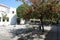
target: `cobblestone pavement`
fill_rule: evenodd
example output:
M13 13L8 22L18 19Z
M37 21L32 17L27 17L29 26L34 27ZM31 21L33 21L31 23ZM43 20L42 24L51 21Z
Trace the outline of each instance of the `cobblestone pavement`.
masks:
M46 26L44 27L45 31L44 33L40 35L40 37L36 36L38 35L34 35L35 37L35 38L31 40L60 40L60 27L55 25L56 26ZM16 36L13 38L12 39L12 34L10 33L10 29L6 27L0 27L0 40L16 40L20 37ZM11 29L12 29L12 28L11 27Z
M31 39L27 39L30 40L45 40L45 35L47 35L47 33L51 30L51 26L44 26L45 32L44 33L40 35L36 35L36 34L32 36L35 36ZM15 36L17 37L13 38L13 40L17 39L19 37ZM40 37L39 38L39 36L40 36Z

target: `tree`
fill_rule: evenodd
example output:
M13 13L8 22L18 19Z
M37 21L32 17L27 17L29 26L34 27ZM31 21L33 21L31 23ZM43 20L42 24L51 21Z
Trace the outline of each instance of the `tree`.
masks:
M17 11L17 16L20 18L24 18L25 12L27 15L28 8L31 7L27 4L23 4L19 6L16 11ZM27 11L26 12L26 10L27 10Z
M2 11L2 16L3 20L7 20L8 19L7 16L6 12Z
M28 9L29 11L27 11L27 14L25 13L25 15L27 15L28 17L30 18L30 16L34 18L35 17L35 18L39 18L41 20L41 26L44 32L44 27L43 27L43 19L47 19L52 21L57 20L57 18L60 10L59 7L60 9L59 0L51 0L51 1L50 0L47 0L47 1L43 0L42 1L41 0L26 0L29 1L30 4L31 4L30 6L32 7ZM28 16L29 14L30 16ZM26 16L25 16L27 18ZM24 2L23 2L24 3ZM26 10L25 11L26 11ZM28 14L28 15L27 14ZM31 14L31 15L30 14ZM37 15L37 16L36 16Z
M35 12L37 12L37 14L41 14L37 17L39 17L41 21L42 28L44 31L43 22L44 17L45 18L51 20L51 21L58 20L57 17L58 19L59 9L60 5L59 4L59 0L50 0L52 1L46 0L48 1L42 0L42 3L41 0L30 0L30 3L31 1L33 6L31 7L33 7L32 11L34 9Z

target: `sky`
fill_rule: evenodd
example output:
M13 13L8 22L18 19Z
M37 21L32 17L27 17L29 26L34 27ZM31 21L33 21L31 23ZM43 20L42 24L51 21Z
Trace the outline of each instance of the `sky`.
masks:
M0 0L0 4L4 4L10 7L12 7L17 8L20 4L21 6L22 2L14 0Z

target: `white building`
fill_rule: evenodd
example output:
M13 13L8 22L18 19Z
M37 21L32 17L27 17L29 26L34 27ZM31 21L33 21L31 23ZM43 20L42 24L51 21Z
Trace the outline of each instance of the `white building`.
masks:
M16 24L17 21L15 20L17 20L16 9L11 7L9 7L3 4L0 4L0 25L12 25Z

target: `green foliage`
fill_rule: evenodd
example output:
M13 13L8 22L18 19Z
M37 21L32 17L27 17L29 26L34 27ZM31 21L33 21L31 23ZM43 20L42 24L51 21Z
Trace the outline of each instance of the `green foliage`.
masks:
M45 19L46 20L47 19L47 20L56 21L58 20L58 17L60 13L59 12L60 12L60 5L59 5L59 0L58 1L56 0L53 1L53 0L47 0L47 2L45 1L44 0L41 2L38 3L38 2L34 1L34 0L31 0L32 4L34 8L34 11L33 12L35 11L35 13L33 15L35 15L35 18L37 16L37 19L39 16L42 16L44 20ZM37 14L35 15L35 13ZM38 13L38 16L37 16ZM40 0L39 1L40 1ZM36 3L35 2L36 2ZM36 4L37 3L37 4Z
M28 4L23 4L19 6L16 11L17 11L17 15L19 18L23 18L24 11L28 9L29 8Z
M49 20L54 21L58 20L58 18L60 14L60 8L59 1L56 0L52 1L54 0L49 0L45 1L43 0L41 3L41 0L27 0L30 1L32 3L29 7L28 3L27 5L25 4L20 5L17 9L17 13L18 17L22 17L26 19L34 18L38 18L42 16L45 21L46 19ZM32 9L32 7L33 7L33 8Z
M7 19L7 15L6 12L3 11L2 16L3 19Z

